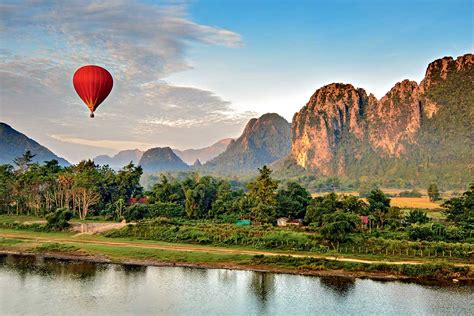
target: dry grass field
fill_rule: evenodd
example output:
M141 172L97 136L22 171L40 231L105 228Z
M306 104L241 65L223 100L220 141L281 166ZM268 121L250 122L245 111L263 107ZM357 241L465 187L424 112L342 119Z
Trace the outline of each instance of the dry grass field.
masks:
M391 206L393 206L403 208L413 208L434 209L440 208L442 207L438 204L430 201L428 197L392 197L391 200Z
M428 196L424 196L420 197L390 197L391 201L391 206L403 208L418 208L430 210L441 209L440 203L435 203L430 201ZM381 189L387 194L395 195L405 190L395 189ZM359 193L355 191L349 192L335 192L341 194L359 196ZM323 192L319 193L313 193L312 195L313 197L327 194L330 192ZM424 194L427 192L420 191ZM366 201L366 199L363 200Z

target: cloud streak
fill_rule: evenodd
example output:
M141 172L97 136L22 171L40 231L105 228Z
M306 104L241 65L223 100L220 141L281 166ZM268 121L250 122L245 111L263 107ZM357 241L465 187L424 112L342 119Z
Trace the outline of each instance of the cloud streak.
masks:
M83 153L79 150L72 156L65 154L71 160L79 160L81 154L90 155L99 147L110 148L110 144L157 144L184 147L208 145L219 137L236 136L247 119L255 113L236 112L230 103L211 92L194 88L168 85L165 80L168 75L191 68L185 58L187 48L196 43L206 45L220 45L234 49L243 45L240 35L229 30L194 23L188 15L186 6L180 4L152 5L136 1L109 0L105 1L68 1L67 5L61 1L25 1L3 2L0 6L0 29L2 39L0 70L0 117L15 127L30 132L32 137L42 140L63 151L65 142L86 146ZM95 120L85 119L87 110L76 95L70 82L75 69L85 64L99 64L110 70L114 78L114 89L109 97L99 109ZM47 135L64 135L51 138Z

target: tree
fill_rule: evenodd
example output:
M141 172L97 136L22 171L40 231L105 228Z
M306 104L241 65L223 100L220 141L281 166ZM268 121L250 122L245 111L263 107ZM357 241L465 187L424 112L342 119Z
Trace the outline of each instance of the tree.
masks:
M311 200L311 196L309 192L302 186L295 182L291 182L287 184L287 188L278 190L276 198L277 200L277 216L279 217L300 218L304 218L306 213L306 209L309 204Z
M189 182L186 180L181 183L175 179L170 180L166 175L162 174L160 176L160 181L152 187L151 196L152 197L151 202L168 202L177 203L183 206L185 205L185 193L188 188L193 188L195 185L194 181Z
M96 204L100 201L100 195L92 188L78 187L73 190L73 194L74 204L77 207L79 218L83 220L87 217L88 213L89 213L90 207Z
M443 213L446 215L448 220L453 222L458 225L465 228L469 233L470 236L474 230L474 183L471 183L468 190L462 194L462 196L453 198L446 201L441 205L446 209Z
M406 221L413 224L417 223L419 224L423 224L429 222L429 219L426 213L421 210L417 209L414 209L413 211L412 209L406 217Z
M272 171L266 165L259 169L259 174L256 179L255 179L248 184L248 188L249 192L247 194L251 205L250 211L253 218L260 222L270 222L275 219L277 202L276 197L276 190L278 186L278 182L271 178Z
M30 150L27 150L23 155L14 159L14 162L17 166L20 172L24 172L31 166L32 160L36 155L32 154Z
M318 196L311 200L310 204L308 205L305 217L305 222L313 224L317 226L321 226L323 217L326 214L330 214L335 212L341 208L341 203L339 199L337 194L332 192L324 196Z
M331 241L342 242L346 241L348 238L348 234L355 231L360 221L359 217L355 214L351 213L346 213L341 211L337 211L331 214L327 214L323 216L322 225L320 232L323 238Z
M13 186L15 178L13 170L13 166L9 165L0 165L0 212L5 212L10 213L10 206L13 200Z
M243 194L242 190L232 190L230 183L227 181L221 180L218 185L217 188L216 196L212 204L211 212L213 216L218 216L226 214L232 214L238 216L240 212L239 201Z
M386 215L390 207L390 199L386 197L386 196L380 189L376 189L371 191L367 198L369 205L368 209L369 213L374 215L377 220L378 224L379 224L383 227L386 219Z
M69 227L69 225L68 221L73 217L73 213L68 209L64 208L60 208L56 210L57 211L51 213L46 216L47 221L46 228L52 230L62 230L68 227Z
M123 212L125 208L125 202L123 198L120 198L114 203L117 220L118 219L120 220L123 214Z
M440 199L440 194L436 183L431 183L428 188L427 191L430 201L432 202L436 201Z
M199 214L199 197L197 196L198 192L196 192L192 189L188 189L185 193L186 200L185 201L185 210L187 217L192 218L197 218Z
M307 208L305 219L305 222L314 224L317 226L321 226L323 217L326 214L331 214L337 211L348 213L361 214L367 214L367 204L363 201L356 197L348 195L338 195L335 193L330 193L324 196L320 196L313 198Z
M101 195L98 190L100 186L101 176L96 166L92 160L78 162L80 163L74 167L73 176L74 174L74 181L72 193L73 208L77 210L80 219L85 219L90 209L90 207L100 202L101 198Z
M125 166L118 172L116 177L117 185L118 195L126 200L132 197L137 196L141 196L143 193L143 189L140 183L140 178L143 173L143 170L141 166L136 166L131 162Z

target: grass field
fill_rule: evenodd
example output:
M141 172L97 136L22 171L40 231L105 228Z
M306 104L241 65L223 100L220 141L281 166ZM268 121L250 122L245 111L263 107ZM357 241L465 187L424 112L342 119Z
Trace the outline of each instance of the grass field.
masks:
M391 198L391 206L403 208L412 208L433 209L437 209L441 208L440 204L435 203L430 201L428 197L395 197Z
M211 268L227 268L279 272L301 273L319 275L374 276L378 278L384 276L393 280L395 276L405 276L441 280L450 280L454 277L463 278L468 281L473 279L472 263L455 260L428 260L427 258L403 261L388 261L384 258L359 259L352 257L341 256L331 257L299 252L298 254L225 248L219 247L187 245L180 247L174 244L138 241L129 242L113 240L97 236L87 236L87 239L58 236L57 234L43 233L32 236L29 232L15 231L0 229L0 251L21 253L46 254L58 258L72 258L100 262L107 260L117 263L127 263L151 265L162 265L191 266Z

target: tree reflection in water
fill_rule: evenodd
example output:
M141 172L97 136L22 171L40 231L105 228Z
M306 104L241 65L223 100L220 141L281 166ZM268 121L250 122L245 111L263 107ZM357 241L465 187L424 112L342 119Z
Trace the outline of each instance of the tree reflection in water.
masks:
M255 296L260 304L265 307L269 299L273 294L275 290L275 275L271 273L261 272L252 272L250 280L250 287L249 285L251 291Z
M333 277L319 277L322 286L327 289L336 294L342 298L348 296L355 287L355 278L339 277L331 276Z
M123 265L119 265L115 266L115 270L117 271L121 271L127 276L136 276L141 275L146 273L147 267L148 266L140 265L129 264L125 264Z
M97 272L108 268L106 264L100 264L70 260L62 260L39 257L32 255L7 255L0 257L0 264L6 267L11 271L16 273L23 278L29 275L54 276L59 276L74 279L81 279L83 280L95 278Z

